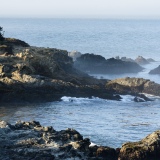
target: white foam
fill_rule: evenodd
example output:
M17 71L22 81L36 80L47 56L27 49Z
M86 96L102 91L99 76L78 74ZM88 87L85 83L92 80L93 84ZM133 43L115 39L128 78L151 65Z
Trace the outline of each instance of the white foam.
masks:
M122 97L121 101L124 102L132 102L134 98L134 96L130 95L119 95Z

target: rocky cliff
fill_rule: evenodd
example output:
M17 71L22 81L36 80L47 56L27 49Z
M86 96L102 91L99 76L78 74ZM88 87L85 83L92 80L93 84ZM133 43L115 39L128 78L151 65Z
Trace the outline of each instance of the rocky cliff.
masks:
M0 55L0 101L3 102L39 102L39 101L43 102L48 101L59 100L63 96L89 97L95 96L97 97L113 99L118 99L111 92L107 92L104 85L108 80L99 80L92 77L74 68L72 58L69 57L67 51L53 48L45 48L26 46L27 43L16 40L13 41L17 43L9 42L7 40L6 46L11 47L11 51L9 51Z

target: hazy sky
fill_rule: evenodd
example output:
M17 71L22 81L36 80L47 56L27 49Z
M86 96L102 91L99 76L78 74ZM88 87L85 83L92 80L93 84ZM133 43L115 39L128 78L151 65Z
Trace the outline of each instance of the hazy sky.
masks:
M65 18L69 17L73 18L77 17L81 18L103 18L108 17L106 18L112 17L110 18L117 17L123 18L130 17L146 17L144 18L151 17L160 18L160 0L0 0L0 17L47 17L52 18L56 17Z

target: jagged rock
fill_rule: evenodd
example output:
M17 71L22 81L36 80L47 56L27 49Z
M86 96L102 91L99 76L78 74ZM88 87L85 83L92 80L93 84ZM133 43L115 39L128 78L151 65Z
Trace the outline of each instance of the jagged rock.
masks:
M3 121L0 121L0 159L22 159L27 160L32 159L57 160L78 159L76 160L89 159L106 160L110 157L110 160L115 160L116 155L115 149L107 147L97 147L96 151L90 148L90 140L87 138L83 139L83 137L80 133L73 129L68 129L59 131L55 131L52 127L47 127L41 126L39 122L34 121L28 122L24 122L20 121L13 125Z
M139 78L133 78L128 77L124 78L117 79L110 81L106 84L106 88L109 90L111 90L116 93L121 94L131 94L133 95L141 93L145 93L154 95L159 96L160 96L160 84L158 84L147 79ZM145 100L147 100L146 98ZM144 99L144 96L143 97Z
M138 56L135 60L135 62L141 65L145 65L150 63L144 58L145 57L140 56Z
M119 160L159 160L160 158L160 132L159 130L149 135L145 138L138 142L130 142L123 144L121 150L120 148Z
M160 64L158 67L150 71L149 74L160 74Z
M96 96L94 97L107 98L112 99L119 100L119 98L113 95L110 91L108 94L104 86L107 80L99 80L92 77L74 68L72 58L68 57L68 51L51 48L29 47L20 47L14 46L13 49L14 54L11 56L2 56L0 60L0 101L3 102L44 102L48 101L59 100L63 96L89 97Z
M78 69L82 70L80 71L85 71L89 73L102 74L116 74L129 73L133 73L137 72L142 71L143 68L134 62L128 62L117 59L111 58L106 60L105 58L99 55L90 54L86 53L88 54L83 54L81 57L77 58L75 62L74 61L74 66Z

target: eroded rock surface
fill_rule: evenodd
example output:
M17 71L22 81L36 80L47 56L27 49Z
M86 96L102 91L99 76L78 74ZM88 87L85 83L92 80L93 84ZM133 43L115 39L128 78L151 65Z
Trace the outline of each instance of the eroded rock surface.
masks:
M139 78L133 78L128 77L124 78L121 78L113 80L107 83L106 86L107 89L113 90L113 92L121 94L130 94L135 95L141 93L145 93L154 95L159 96L160 96L160 84L158 84L154 82L147 79Z
M100 147L96 146L90 147L91 141L87 138L83 139L83 137L80 133L73 129L67 128L69 129L59 131L55 131L53 127L49 126L50 127L45 127L41 126L39 122L34 121L30 122L23 122L19 121L14 126L4 121L0 121L0 159L5 160L10 160L12 159L21 160L19 159L28 160L32 159L37 160L61 160L90 160L94 159L101 160L117 160L117 154L115 149L107 147Z
M145 138L138 142L130 142L123 144L122 148L121 148L119 156L119 160L159 160L160 158L160 130L158 130L149 135Z

